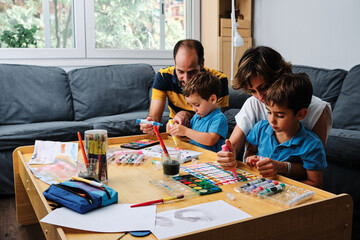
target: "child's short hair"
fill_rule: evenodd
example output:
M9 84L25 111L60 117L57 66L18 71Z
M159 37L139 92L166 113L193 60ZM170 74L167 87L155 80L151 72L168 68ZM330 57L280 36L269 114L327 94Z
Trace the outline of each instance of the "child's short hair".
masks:
M310 80L308 76L304 73L292 74L294 73L286 73L279 77L268 90L265 97L265 101L266 105L277 105L281 107L293 110L295 114L300 110L304 108L308 108L311 102L313 92L313 88Z
M187 82L186 82L185 86L183 90L183 96L188 97L192 94L196 93L202 98L206 100L209 100L210 96L214 94L215 94L218 99L221 93L221 83L219 79L215 76L211 74L206 71L203 71L194 76Z

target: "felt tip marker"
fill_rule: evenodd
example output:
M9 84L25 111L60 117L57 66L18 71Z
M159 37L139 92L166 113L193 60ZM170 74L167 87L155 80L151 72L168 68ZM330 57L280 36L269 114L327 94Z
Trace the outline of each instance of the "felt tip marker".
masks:
M267 188L262 191L258 193L258 196L262 198L263 197L269 196L274 194L280 192L285 189L286 185L282 183L280 184L270 188Z
M307 200L313 197L314 193L313 191L308 191L300 195L293 198L286 203L290 206L294 206Z
M238 180L237 176L236 167L229 170L232 172L232 173L235 179ZM227 152L230 150L228 148L225 144L220 147L222 147L222 151Z
M132 208L135 207L146 206L158 203L164 203L168 201L176 200L177 199L181 199L185 197L183 196L185 195L181 194L180 195L172 197L164 198L156 200L145 202L129 206Z
M262 179L259 179L246 183L239 188L244 189L245 189L249 187L258 183L260 183L266 181L266 179L264 178L260 178Z
M163 124L153 121L151 121L144 119L136 119L136 122L140 124L150 124L154 126L163 126Z
M98 182L82 178L74 176L71 178L74 179L74 180L84 182L97 187L103 187L103 184Z

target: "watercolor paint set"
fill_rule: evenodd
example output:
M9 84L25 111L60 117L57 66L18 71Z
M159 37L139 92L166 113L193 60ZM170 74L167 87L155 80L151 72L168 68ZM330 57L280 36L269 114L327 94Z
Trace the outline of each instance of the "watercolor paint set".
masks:
M155 180L151 180L149 181L153 186L169 195L170 196L177 196L181 194L183 194L185 198L189 198L197 196L199 196L198 192L192 188L180 182L175 180L172 178L163 178L165 179Z
M240 169L236 169L237 180L230 171L223 170L217 162L210 162L208 163L202 163L193 165L185 166L181 166L181 170L199 178L207 181L212 184L217 185L221 185L232 184L237 182L241 182L254 180L258 178L256 175L252 174Z
M123 144L121 146L122 148L135 149L140 149L147 148L154 145L159 144L159 141L155 140L147 139L140 139L142 140L137 140L129 143Z
M174 179L198 192L200 196L201 195L206 195L215 193L220 192L223 190L217 186L214 185L205 180L198 178L192 175L180 175L172 178Z

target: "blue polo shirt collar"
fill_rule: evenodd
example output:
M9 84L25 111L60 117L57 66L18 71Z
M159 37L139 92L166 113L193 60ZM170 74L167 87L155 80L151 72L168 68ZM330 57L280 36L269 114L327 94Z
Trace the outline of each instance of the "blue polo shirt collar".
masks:
M219 113L220 112L220 108L218 108L214 110L206 116L202 118L199 116L198 116L200 120L206 120L206 121L211 118L215 115Z
M296 134L295 136L294 136L289 140L279 145L288 146L295 145L299 145L301 142L303 138L306 134L306 131L301 121L300 124L300 129ZM270 124L269 123L265 131L272 139L276 141L275 134L275 133Z

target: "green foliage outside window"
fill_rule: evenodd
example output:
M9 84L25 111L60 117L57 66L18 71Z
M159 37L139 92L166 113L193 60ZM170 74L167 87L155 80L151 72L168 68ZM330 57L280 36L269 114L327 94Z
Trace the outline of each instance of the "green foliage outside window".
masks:
M156 0L94 0L95 40L95 48L132 49L160 50L160 1ZM46 10L42 10L42 0L28 0L22 1L4 0L0 0L0 36L3 36L3 43L0 47L33 47L44 48L50 46L45 46L45 36L43 15ZM73 28L73 17L72 0L50 0L51 7L50 40L51 48L74 48L74 39L73 34L77 32ZM171 7L165 10L165 50L171 50L176 42L186 36L181 22L172 17ZM29 43L25 43L23 39L19 41L23 44L15 43L12 33L18 33L19 29L16 28L19 24L23 26L24 35L29 39ZM183 1L166 0L166 5L169 6ZM30 40L30 31L35 40ZM35 32L33 26L37 27Z
M17 30L14 32L7 30L3 31L3 32L0 38L0 48L4 42L6 46L12 48L28 48L31 46L37 47L37 41L34 36L34 35L38 29L35 25L33 27L29 29L25 28L22 24L18 24L13 27Z

